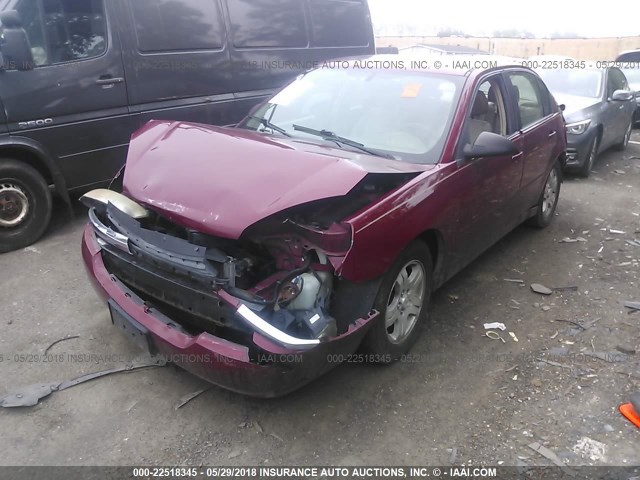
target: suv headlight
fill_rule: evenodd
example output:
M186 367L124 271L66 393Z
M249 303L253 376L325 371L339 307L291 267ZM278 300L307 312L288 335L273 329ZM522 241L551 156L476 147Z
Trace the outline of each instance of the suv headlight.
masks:
M566 126L566 130L568 134L579 135L583 134L588 128L591 123L591 120L587 120L568 124Z

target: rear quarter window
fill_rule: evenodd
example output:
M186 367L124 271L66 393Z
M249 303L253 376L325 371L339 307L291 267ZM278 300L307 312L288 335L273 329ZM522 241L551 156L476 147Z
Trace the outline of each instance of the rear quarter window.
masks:
M133 16L139 52L158 52L221 49L224 44L225 35L220 6L218 0L183 0L179 2L172 0L128 0Z
M280 47L303 47L308 46L309 42L305 20L304 3L300 0L229 0L228 5L232 36L234 46L239 48Z

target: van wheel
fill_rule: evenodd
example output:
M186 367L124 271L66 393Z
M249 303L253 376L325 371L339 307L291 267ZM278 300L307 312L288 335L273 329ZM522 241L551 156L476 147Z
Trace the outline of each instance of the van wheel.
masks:
M19 161L8 159L0 159L0 254L31 245L43 235L50 221L52 208L52 199L47 183L40 173L31 166Z
M362 350L367 353L373 363L390 363L398 359L410 349L417 339L420 329L426 322L429 315L430 300L433 284L433 267L429 249L423 242L414 242L404 251L385 275L373 307L381 313L363 341Z

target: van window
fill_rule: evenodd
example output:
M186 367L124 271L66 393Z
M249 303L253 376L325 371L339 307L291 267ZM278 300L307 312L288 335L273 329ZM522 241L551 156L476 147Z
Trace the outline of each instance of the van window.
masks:
M369 45L371 34L371 24L365 6L361 0L310 0L310 5L314 42L314 46L324 47L345 46L365 46Z
M303 2L299 0L236 0L228 2L234 46L241 48L266 47L304 47L308 45L307 32L304 15Z
M17 7L30 42L36 66L50 65L95 57L103 54L106 50L107 45L106 24L103 0L22 0Z
M182 0L178 2L174 0L130 0L129 4L133 14L139 52L157 52L220 49L224 46L224 31L221 19L219 0Z

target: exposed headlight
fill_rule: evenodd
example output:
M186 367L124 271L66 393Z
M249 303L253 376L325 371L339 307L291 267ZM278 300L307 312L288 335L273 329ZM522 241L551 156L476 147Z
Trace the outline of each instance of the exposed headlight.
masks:
M579 135L583 134L588 128L591 123L591 120L584 120L586 121L577 122L566 125L566 130L568 134Z

